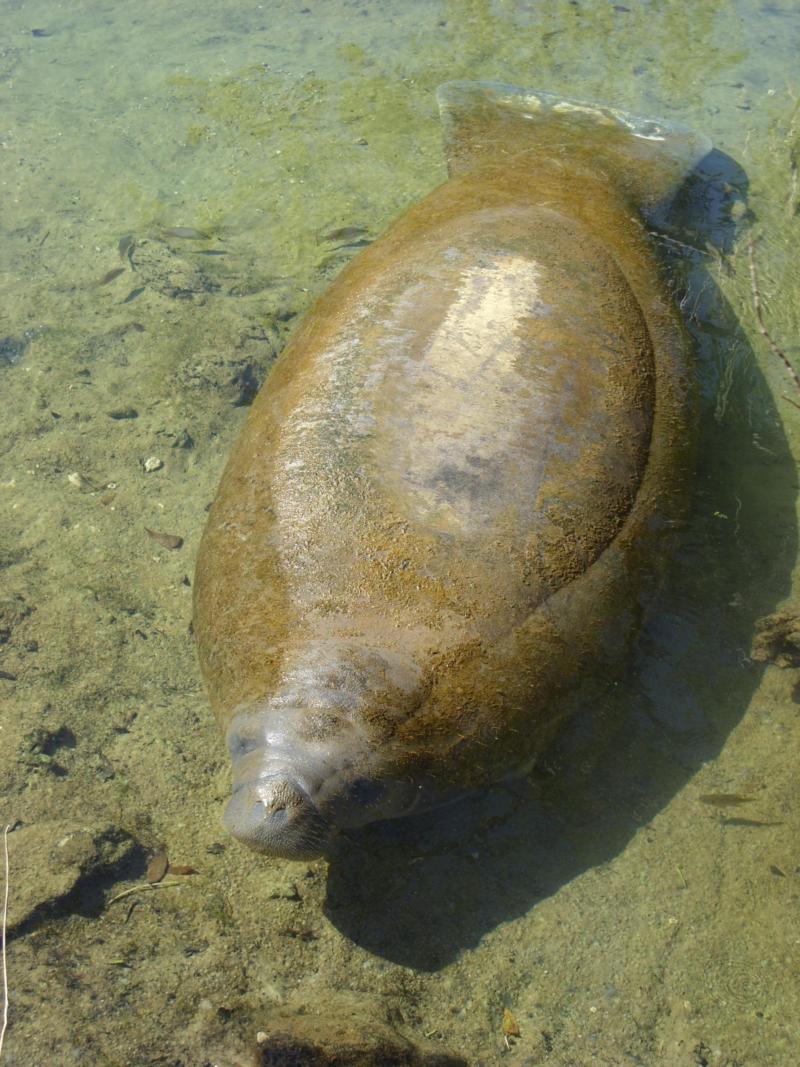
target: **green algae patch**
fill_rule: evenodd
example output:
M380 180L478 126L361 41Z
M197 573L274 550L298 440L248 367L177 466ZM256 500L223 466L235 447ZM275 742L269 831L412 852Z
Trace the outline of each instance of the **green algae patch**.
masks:
M252 65L226 78L204 80L181 74L172 76L167 83L168 87L204 117L224 129L246 138L262 140L278 134L293 123L306 112L325 87L323 80L310 76L301 78L298 82L287 84L285 80L266 71L262 65ZM209 128L196 125L190 128L207 130L203 139L209 139Z

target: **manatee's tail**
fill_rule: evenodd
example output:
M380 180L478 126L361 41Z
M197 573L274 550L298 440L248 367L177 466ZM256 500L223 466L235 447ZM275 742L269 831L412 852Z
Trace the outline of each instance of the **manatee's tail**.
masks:
M707 138L679 125L636 117L611 107L584 103L547 93L498 83L455 81L442 85L437 93L445 135L445 149L450 176L478 167L524 164L533 168L546 159L552 165L567 161L570 174L579 176L582 171L596 180L600 172L646 213L669 201L690 171L712 148Z

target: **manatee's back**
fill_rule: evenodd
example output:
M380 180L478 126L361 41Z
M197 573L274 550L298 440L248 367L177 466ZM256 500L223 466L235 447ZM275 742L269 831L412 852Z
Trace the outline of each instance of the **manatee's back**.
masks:
M303 645L344 641L406 657L420 668L420 692L394 730L409 758L440 767L455 754L487 775L540 746L563 711L556 698L603 644L602 630L616 617L631 617L641 586L652 579L653 521L676 515L687 455L680 442L685 393L681 332L667 308L639 229L630 222L630 204L605 177L594 185L546 161L531 174L528 159L517 157L505 166L470 166L428 197L350 265L308 316L257 399L225 472L201 547L196 584L196 632L211 697L224 724L237 708L278 692ZM491 756L478 751L488 740L497 743ZM526 721L525 739L511 736Z

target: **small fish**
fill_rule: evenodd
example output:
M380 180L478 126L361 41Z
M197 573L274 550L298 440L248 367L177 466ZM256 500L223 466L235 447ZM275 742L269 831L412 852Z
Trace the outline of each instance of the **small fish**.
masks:
M140 296L145 290L145 286L140 286L132 290L121 303L126 304L131 302Z
M192 240L208 240L211 234L192 227L169 227L160 229L163 236Z
M114 280L126 271L124 267L118 267L110 270L96 282L96 286L103 286Z
M351 249L359 249L367 246L372 243L372 238L362 238L362 239L346 242L340 245L336 245L334 250Z
M184 543L183 538L177 535L164 533L145 528L146 533L154 540L161 545L166 548L174 550L179 549Z
M127 259L133 270L133 261L132 256L135 245L135 235L130 233L120 238L118 245L118 250L120 257L124 262Z
M724 818L721 823L726 826L743 827L766 827L783 825L782 821L768 821L753 819L738 817L740 818Z
M317 242L320 243L326 242L347 241L361 237L369 232L365 227L357 226L346 226L331 231L323 235L318 235Z
M752 796L738 794L716 793L700 795L699 800L703 803L717 807L731 807L753 802L756 798Z
M227 251L219 249L204 249L202 250L193 250L193 254L197 255L216 256L225 256L229 254Z

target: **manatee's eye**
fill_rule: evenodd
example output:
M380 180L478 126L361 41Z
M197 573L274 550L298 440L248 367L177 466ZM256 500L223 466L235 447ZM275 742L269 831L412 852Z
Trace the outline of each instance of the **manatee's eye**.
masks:
M351 801L363 807L369 807L378 803L385 791L385 787L380 783L373 780L363 778L357 780L352 783L349 789L349 797Z

